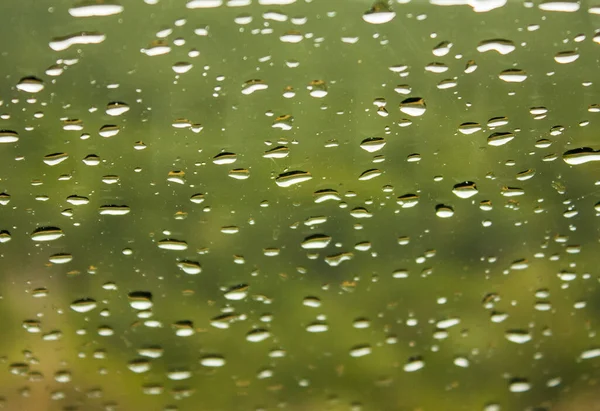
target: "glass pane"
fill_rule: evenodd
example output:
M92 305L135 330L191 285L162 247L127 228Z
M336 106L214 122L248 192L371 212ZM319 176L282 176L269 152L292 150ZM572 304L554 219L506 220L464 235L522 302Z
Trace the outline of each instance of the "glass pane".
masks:
M0 311L4 333L0 346L5 372L0 374L0 405L9 410L484 410L599 410L599 262L600 168L598 65L600 7L588 2L488 0L182 0L25 0L0 2L2 44L0 51Z

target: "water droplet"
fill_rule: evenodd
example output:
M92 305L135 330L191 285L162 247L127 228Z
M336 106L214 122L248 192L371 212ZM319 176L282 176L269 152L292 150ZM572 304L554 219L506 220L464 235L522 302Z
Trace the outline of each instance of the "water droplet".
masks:
M579 53L576 51L564 51L557 53L554 57L554 59L557 63L562 64L567 64L571 63L575 61L579 58Z
M29 77L25 77L20 80L16 87L18 90L30 93L38 93L44 89L44 84L42 80L36 77L31 76Z
M382 24L387 23L394 19L396 13L392 10L387 1L383 0L377 0L370 9L363 14L363 20L368 23L373 24Z
M413 97L405 99L401 102L400 107L400 111L408 115L413 116L419 116L423 115L426 111L426 107L424 99L420 97Z
M225 365L226 361L224 357L219 355L204 355L200 360L200 364L206 367L221 367Z
M19 140L19 136L17 132L10 130L0 130L0 144L5 143L13 143L18 141Z
M312 333L319 333L328 331L329 328L327 323L318 321L319 322L314 322L306 326L306 331Z
M289 148L285 146L279 146L265 152L263 155L264 158L271 158L278 159L287 157L289 154Z
M458 130L463 134L467 135L472 134L481 130L482 128L480 124L479 123L471 122L465 122L460 125Z
M312 177L311 173L304 171L299 171L295 170L297 171L292 171L283 173L279 175L276 179L276 184L281 187L287 187L307 181L313 178Z
M195 275L200 273L202 270L200 265L198 262L186 260L185 260L177 262L177 267L179 268L187 274L191 275Z
M523 70L519 69L508 69L503 71L499 74L499 78L505 82L514 83L518 83L522 82L526 80L528 76Z
M69 14L74 17L91 17L108 16L118 14L124 10L123 6L116 3L109 2L102 0L98 0L94 1L85 1L81 2L68 10Z
M321 306L321 301L318 297L308 296L303 299L303 305L309 307L317 308Z
M531 385L528 380L521 378L514 378L510 380L509 385L509 390L516 393L525 392L531 389Z
M135 291L128 294L128 300L131 307L137 310L146 310L150 309L153 305L152 300L152 295L150 292L142 291Z
M519 344L523 344L530 341L532 338L531 334L528 331L524 330L509 330L505 332L505 338L510 341Z
M563 1L548 1L538 4L539 9L545 11L568 12L575 12L579 10L580 6L579 2Z
M86 313L90 311L91 311L97 307L97 304L95 300L88 298L83 298L85 299L80 299L75 301L71 303L70 308L74 311L81 313Z
M112 116L119 116L129 111L130 107L125 103L121 102L116 102L116 101L108 104L106 108L106 114Z
M61 238L64 234L60 228L56 227L40 227L35 230L31 235L31 239L38 242L51 241Z
M404 366L403 368L405 372L412 372L417 371L425 367L425 363L421 357L417 356L418 357L411 357Z
M513 42L509 40L499 39L494 39L490 40L487 40L480 42L476 49L480 52L495 51L500 54L505 55L510 53L515 50L515 46Z
M315 234L305 238L301 244L301 248L309 250L314 249L322 249L327 247L331 241L331 237L323 234Z
M129 214L131 210L130 210L129 206L125 205L104 205L100 207L99 207L98 211L100 215L116 216L120 216Z
M470 181L464 181L466 182L459 183L454 186L452 192L460 198L467 199L479 193L475 183Z
M246 334L246 340L250 342L260 342L265 340L272 336L271 335L271 334L268 330L264 329L255 329Z
M386 144L386 142L384 138L378 137L371 137L365 139L361 142L360 147L364 150L368 152L376 152L382 149Z
M364 171L358 178L358 180L363 181L371 180L372 179L378 177L382 174L382 171L378 169L371 169Z
M244 299L248 296L249 286L246 284L241 284L232 287L227 290L224 294L225 299L236 301Z
M158 247L165 250L181 251L186 250L188 246L186 242L184 241L173 239L163 239L158 242Z
M213 163L219 165L223 165L230 164L234 163L237 159L237 157L235 153L227 152L222 152L213 157Z
M591 348L593 349L589 349L582 352L579 357L582 359L589 359L593 358L600 357L600 348Z
M313 80L307 87L311 96L315 98L323 98L328 94L327 87L326 83L322 80Z
M62 51L67 49L74 45L78 45L99 44L105 41L107 36L102 33L98 32L80 32L69 35L60 37L55 37L50 41L49 46L52 50L57 51Z
M350 351L350 356L355 357L362 357L368 355L372 353L372 349L370 345L366 344L360 344L362 345L357 345L351 348Z
M444 218L448 218L453 216L454 215L454 211L452 207L447 205L441 204L440 204L436 206L436 215L439 217Z
M151 368L151 364L149 360L145 359L135 359L130 361L129 361L127 365L128 368L135 373L143 373L149 371Z
M435 326L440 329L446 329L454 326L460 323L460 318L449 318L447 319L438 321Z
M488 145L495 146L501 146L509 142L514 139L514 134L511 132L498 132L490 135L487 140Z
M68 159L68 157L69 157L67 153L52 153L54 154L49 154L44 156L43 161L46 164L50 166L54 166L59 164Z
M247 95L249 95L257 91L265 90L269 87L268 86L263 80L257 79L252 79L254 80L249 80L245 82L242 88L242 94Z
M572 165L578 165L594 161L600 161L600 150L594 150L588 147L583 147L566 151L563 155L563 159L567 164Z

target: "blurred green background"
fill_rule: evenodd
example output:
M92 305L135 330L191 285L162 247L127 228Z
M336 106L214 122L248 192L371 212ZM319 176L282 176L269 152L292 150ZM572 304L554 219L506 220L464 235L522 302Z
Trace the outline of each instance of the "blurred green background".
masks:
M123 12L112 16L79 18L69 15L72 1L2 1L0 129L18 132L19 142L0 144L0 190L11 197L0 209L0 227L11 239L0 244L0 317L2 321L0 392L7 410L486 410L600 410L599 358L581 359L582 352L599 347L598 222L600 167L594 162L569 167L561 158L564 151L580 147L598 148L598 115L587 108L600 102L597 82L600 46L593 39L600 17L590 12L585 1L575 13L542 11L536 3L511 2L487 13L475 13L470 6L435 6L423 1L390 5L396 14L392 22L371 25L361 17L373 5L366 1L318 0L268 5L251 2L249 6L188 9L185 1L122 0ZM62 52L50 49L50 40L81 32L98 32L107 35L101 44L74 45ZM165 350L146 373L134 373L129 367L147 345ZM312 180L285 188L274 183L278 174L296 170L311 172ZM423 97L428 108L423 116L410 117L398 109L407 97ZM476 51L481 41L507 39L517 47L509 54ZM141 290L152 294L152 312L132 309L127 294ZM65 236L49 242L32 242L31 233L39 227L60 227ZM316 233L333 238L323 250L302 250L301 241ZM31 75L43 80L44 89L35 95L17 89L20 80ZM452 194L454 184L475 181L479 192L468 200ZM172 51L155 57L143 54L160 33ZM513 68L524 70L529 77L522 83L502 82L498 73ZM497 148L486 143L490 133L514 131L515 139ZM241 316L226 329L214 327L210 320L229 311ZM374 154L359 146L368 137L385 137L386 146ZM82 298L94 299L98 307L85 314L70 309L71 303ZM157 247L163 238L186 241L188 250L174 252ZM229 301L223 292L239 284L249 285L247 298ZM100 206L129 205L131 213L121 216L99 215ZM313 80L324 80L329 94L320 100L306 90ZM116 118L105 113L108 103L125 102L131 110ZM198 261L203 272L191 276L176 266L179 261ZM341 199L316 203L314 191L335 189ZM280 145L290 147L287 158L262 158L265 151ZM203 367L201 357L216 354L226 358L224 367ZM177 337L173 323L192 321L195 334ZM212 158L223 151L237 154L234 164L215 165ZM505 334L518 329L532 337L524 345L509 341ZM558 64L553 57L564 50L580 54L574 63ZM343 252L353 252L353 258L334 267L324 258ZM256 78L269 88L243 95L243 84ZM466 136L457 130L464 122L479 122L483 130ZM277 116L293 115L291 131L272 127ZM69 158L54 167L43 163L44 155L66 153ZM256 328L271 332L265 341L249 342L245 336ZM418 205L402 209L396 197L417 193ZM425 368L407 373L403 367L414 356L423 359ZM120 133L108 139L98 135L103 125L119 125ZM81 119L84 129L70 132L62 127L65 119ZM453 44L447 56L437 56L431 51L444 40ZM202 132L172 126L179 118L202 126ZM317 320L328 324L327 332L307 333L306 327ZM178 76L171 67L180 61L194 64L192 70ZM438 203L454 207L452 218L436 217ZM179 381L167 377L172 370L190 370L191 378ZM48 258L62 252L74 256L67 264L51 263ZM529 381L527 392L510 392L515 378ZM283 42L280 37L293 30L303 36L298 43ZM456 318L461 322L441 333L436 322ZM227 174L237 168L249 170L249 179L237 180ZM351 348L370 345L371 354L353 358ZM437 74L424 69L431 63L444 63L448 71ZM521 197L504 197L503 187L523 188ZM88 205L71 205L66 199L73 195L88 197ZM171 171L185 172L184 184L166 180ZM358 176L375 167L382 175L364 182ZM516 180L517 173L532 168L536 176L526 181ZM489 128L488 119L505 116L509 124ZM101 163L92 167L82 162L87 155L98 155ZM351 214L359 206L373 214L360 220ZM547 116L535 120L531 107L546 107ZM326 215L327 222L307 227L305 220ZM456 87L441 90L437 84L446 79L456 80ZM387 116L378 115L375 100L386 102ZM321 299L319 308L302 304L310 296ZM27 320L39 320L39 330L23 327ZM58 77L47 73L52 65L65 69ZM473 73L463 72L469 59L478 65ZM492 313L507 313L505 321L492 322ZM412 91L404 96L393 89L408 84ZM106 175L119 176L117 185L102 182ZM371 242L368 252L353 249L360 242ZM469 359L467 368L454 365L456 357ZM227 226L240 227L236 235L221 232ZM287 86L296 90L293 98L282 97ZM201 192L205 199L200 205L189 200ZM484 199L492 202L492 211L479 208ZM396 270L407 270L407 278L393 278ZM389 69L406 64L404 75ZM276 256L265 255L265 249L279 249ZM513 262L526 259L520 270ZM206 27L206 37L194 33ZM421 161L406 161L417 153Z

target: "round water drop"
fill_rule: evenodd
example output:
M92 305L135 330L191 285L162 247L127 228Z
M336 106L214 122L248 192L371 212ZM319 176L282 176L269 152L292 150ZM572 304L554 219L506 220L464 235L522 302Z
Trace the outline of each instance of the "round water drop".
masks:
M264 329L257 329L250 331L246 336L246 340L250 342L259 342L263 341L267 339L271 336L271 334L268 330Z
M301 244L302 249L322 249L327 247L331 241L331 237L323 234L315 234L305 238Z
M365 139L361 142L360 147L364 150L371 153L376 152L382 149L386 144L386 142L384 138L378 137L371 137Z
M100 207L99 207L98 211L100 215L116 216L120 216L125 215L130 213L130 207L126 205L104 205Z
M304 306L316 308L321 306L321 301L318 297L308 296L303 299L303 304Z
M498 132L490 135L487 140L488 145L495 146L501 146L509 142L514 139L514 134L511 132Z
M444 218L448 218L453 216L454 215L454 211L452 207L447 205L441 204L440 204L436 206L436 215L439 217Z
M509 390L512 392L516 393L525 392L531 389L531 384L528 380L521 378L513 378L509 383Z
M202 270L200 265L198 262L185 260L177 263L177 267L179 268L187 274L191 275L195 275L200 273Z
M106 114L112 116L119 116L129 111L131 109L130 108L126 103L120 102L115 101L108 104L106 108Z
M308 89L311 97L317 98L321 98L325 97L328 93L326 83L322 80L314 80L309 84Z
M412 372L417 371L425 367L425 363L421 357L411 357L404 366L403 368L405 372Z
M306 327L306 331L308 332L315 333L319 333L328 331L328 324L323 322L315 322L310 324Z
M235 153L227 152L222 152L213 157L213 163L219 165L225 165L234 163L237 159L237 157Z
M175 73L180 74L184 74L191 70L193 68L193 64L188 62L178 62L174 64L173 63L172 69Z
M52 263L57 264L64 264L68 263L73 260L73 256L71 254L65 253L57 253L59 254L54 254L49 257L49 261Z
M369 10L364 13L362 17L365 22L372 24L382 24L387 23L394 19L397 14L392 10L387 1L383 0L375 2L373 6Z
M54 166L59 164L63 162L69 158L68 154L63 152L59 152L61 153L55 153L49 154L44 156L43 161L46 164L50 166Z
M100 128L99 132L100 136L104 137L105 138L109 138L114 136L118 134L120 130L120 127L116 125L105 125Z
M13 143L18 141L19 140L19 136L17 132L10 130L0 130L0 144L5 143Z
M435 326L440 329L446 329L454 326L460 323L460 318L449 318L447 319L438 321Z
M44 84L42 80L38 78L33 76L31 76L22 78L16 86L18 90L30 93L38 93L44 89Z
M163 55L169 53L171 50L170 46L165 41L161 40L155 40L150 44L148 48L142 50L142 52L148 56L154 56Z
M593 358L600 357L600 348L594 348L583 351L580 355L579 358L584 359L591 359Z
M285 146L279 146L274 148L267 151L263 154L263 158L272 158L276 159L283 158L287 157L289 154L289 148Z
M96 308L97 304L95 300L88 298L83 298L85 299L80 299L75 301L71 303L70 308L74 311L81 313L86 313Z
M364 171L358 178L358 180L363 181L365 181L373 179L381 175L382 171L378 169L371 169Z
M147 346L140 348L137 350L138 354L144 357L155 358L159 358L163 355L164 351L163 347L157 346Z
M396 203L399 205L403 208L411 208L415 206L419 203L419 196L415 194L410 193L397 197Z
M505 332L505 338L510 341L519 344L523 344L530 341L532 338L531 334L528 331L524 330L509 330Z
M40 227L35 230L31 235L31 239L39 242L52 241L61 238L64 234L60 228L56 227Z
M195 330L191 321L183 320L184 321L179 321L173 324L173 327L175 331L176 336L184 337L188 337L194 334Z
M229 171L228 176L235 179L240 180L244 180L249 178L250 174L249 175L249 170L244 168L240 168L236 169L233 169Z
M426 111L426 107L424 99L420 97L412 97L406 99L401 102L400 107L400 111L406 114L414 117L423 115Z
M520 259L513 261L510 266L510 269L513 270L524 270L528 268L529 267L529 263L527 259Z
M289 187L293 185L301 183L312 179L312 176L310 172L295 170L297 171L292 171L283 173L279 175L276 179L276 184L281 187Z
M137 310L146 310L150 309L153 305L152 299L152 295L150 292L142 291L135 291L128 294L128 300L131 307Z
M478 190L475 183L470 181L464 181L466 182L459 183L454 186L452 192L460 198L467 199L477 194Z
M363 344L352 347L350 350L350 356L355 357L362 357L368 355L372 353L372 348L370 345L366 344Z
M465 122L460 125L458 130L463 134L467 135L472 134L481 130L482 128L480 124L475 122Z
M149 360L145 359L135 359L128 362L127 366L132 372L137 373L143 373L149 371L151 368L151 364Z
M527 76L526 72L520 69L510 69L502 71L499 75L499 78L505 82L514 83L518 83L522 82L526 80L528 76Z
M284 34L284 35L280 36L280 41L284 42L285 43L298 43L303 40L304 36L299 32L294 30L291 30Z
M576 51L564 51L557 53L554 57L554 59L557 63L562 64L566 64L571 63L575 61L579 58L579 53Z
M186 242L184 241L173 239L163 239L158 242L158 247L165 250L181 251L186 250L188 246Z
M236 301L241 300L247 297L249 289L249 285L245 284L242 284L231 287L223 294L226 299Z
M200 360L200 364L206 367L221 367L225 365L226 361L224 357L219 355L205 355L207 356L203 356Z
M465 357L457 357L454 359L454 363L455 365L463 368L467 368L470 364L469 360Z

